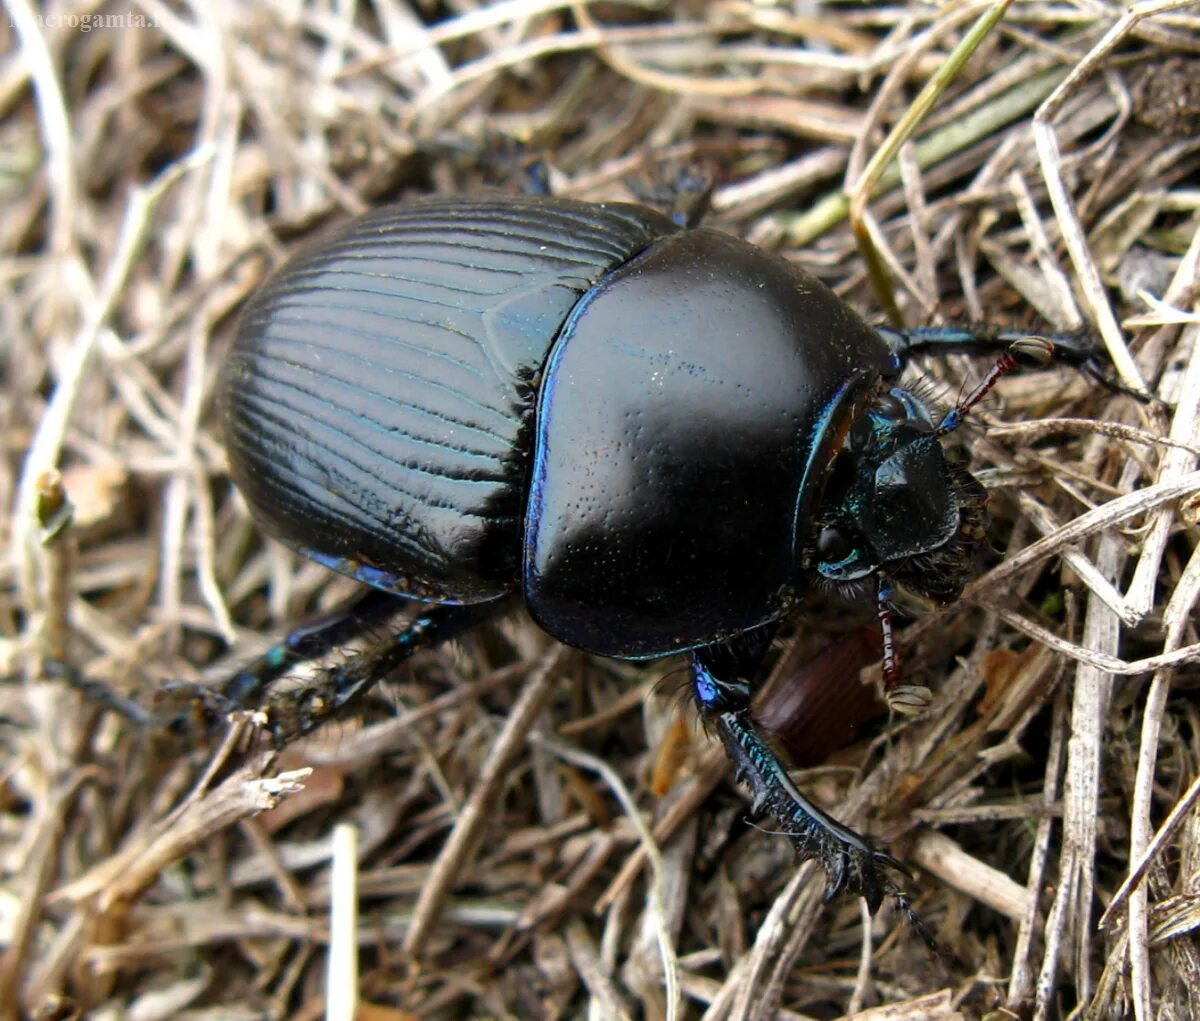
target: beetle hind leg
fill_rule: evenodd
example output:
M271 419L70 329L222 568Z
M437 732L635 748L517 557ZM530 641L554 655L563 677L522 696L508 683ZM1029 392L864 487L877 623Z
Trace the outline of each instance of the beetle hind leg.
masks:
M284 675L297 663L322 657L372 629L376 625L397 614L407 601L391 593L375 589L369 589L359 597L319 618L297 626L263 654L243 667L220 687L220 697L239 707L251 707L260 702L270 684Z
M232 711L262 711L264 728L279 747L313 731L349 707L412 655L458 636L507 607L507 600L465 605L449 604L424 604L417 615L406 619L380 640L376 635L366 647L335 665L322 668L298 685L271 691L270 685L299 663L337 652L347 641L376 633L410 601L382 591L368 591L361 599L317 621L298 628L215 690L180 684L198 701L209 724Z
M267 715L267 728L277 743L283 744L311 732L356 701L415 653L457 637L497 612L497 603L467 605L435 604L423 607L417 616L409 619L392 635L367 647L339 665L319 671L314 678L295 689L282 691L268 698L263 705Z
M893 857L875 849L868 840L846 827L818 808L798 790L781 762L762 737L751 715L751 693L744 666L756 656L742 657L717 647L696 649L691 655L693 692L702 714L716 729L741 780L753 795L755 809L768 812L778 821L801 858L817 858L826 874L826 901L844 891L864 897L872 914L877 910L886 894L897 895L900 891L886 875L886 869L905 870Z

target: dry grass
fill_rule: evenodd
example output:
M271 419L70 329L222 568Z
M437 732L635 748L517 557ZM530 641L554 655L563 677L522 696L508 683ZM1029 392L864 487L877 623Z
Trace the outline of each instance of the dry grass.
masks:
M718 179L713 222L804 262L864 311L877 308L845 214L865 166L983 5L765 3L291 2L64 0L37 13L29 0L8 0L0 68L1 502L15 514L0 527L9 556L0 567L0 943L0 1017L320 1017L326 968L358 969L359 1018L517 1017L870 1018L1200 1016L1200 821L1192 810L1200 753L1195 699L1197 554L1200 201L1200 17L1180 4L1143 3L1144 20L1097 0L1014 4L880 179L860 227L874 238L906 321L1097 324L1127 379L1138 372L1170 406L1138 404L1059 370L1009 378L964 437L974 468L992 489L997 557L963 600L902 632L908 677L936 692L925 719L879 724L828 767L800 774L805 787L914 865L917 907L951 952L935 960L889 908L867 923L855 901L822 906L820 874L793 866L787 842L745 825L746 803L678 698L650 692L678 663L637 668L559 650L520 618L418 659L371 708L276 756L247 750L243 723L217 749L192 736L181 753L80 696L43 669L57 657L147 707L164 681L219 676L299 613L343 599L351 587L261 541L229 486L208 396L240 302L304 233L390 198L513 186L520 151L551 153L556 192L591 199L627 196L626 181L665 179L680 162L701 161ZM848 613L814 607L780 661L802 663ZM917 366L945 397L982 368L959 358ZM57 466L75 510L72 526L50 536ZM659 798L646 779L667 748L682 752ZM330 873L337 824L357 830L349 850ZM329 1016L354 1010L342 979ZM655 849L636 812L657 823Z

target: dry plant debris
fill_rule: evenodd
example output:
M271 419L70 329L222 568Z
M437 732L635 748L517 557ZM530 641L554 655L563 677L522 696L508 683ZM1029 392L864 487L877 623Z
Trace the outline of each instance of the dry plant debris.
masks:
M0 567L0 1017L401 1018L1179 1018L1200 1016L1199 715L1196 711L1200 358L1200 13L1181 1L1013 3L869 189L859 181L873 154L986 5L899 3L445 1L5 0L0 67L0 418L4 559ZM964 436L963 453L992 490L995 555L963 599L901 632L907 676L936 693L923 719L878 723L825 766L797 774L805 787L914 865L918 908L948 949L936 960L887 909L869 920L852 901L821 906L822 880L752 824L721 759L672 695L672 662L635 667L554 649L522 618L420 658L361 713L276 756L252 750L253 720L239 721L215 748L196 734L171 743L84 698L47 667L57 660L149 709L165 681L216 678L298 615L344 599L351 587L261 541L228 483L208 393L240 303L302 236L375 204L408 196L513 187L522 157L548 153L559 194L615 199L697 161L717 176L713 222L801 260L870 316L876 308L847 217L855 195L906 322L989 320L1012 325L1097 326L1125 379L1141 377L1164 403L1140 404L1057 370L1010 377ZM813 606L778 655L781 674L811 659L824 638L861 622L843 607ZM982 369L960 358L916 368L946 401ZM506 759L479 784L502 735ZM533 725L505 726L515 705Z

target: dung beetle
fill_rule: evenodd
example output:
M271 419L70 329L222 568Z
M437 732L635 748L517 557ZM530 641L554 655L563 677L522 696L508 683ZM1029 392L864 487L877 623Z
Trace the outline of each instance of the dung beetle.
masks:
M493 197L417 201L364 214L292 258L251 298L219 376L218 393L232 475L261 526L297 552L371 587L354 609L297 632L226 685L224 699L239 706L263 705L266 687L296 655L310 655L372 628L404 598L423 605L395 636L268 705L268 726L281 741L311 730L411 654L505 610L519 597L541 628L568 645L612 658L648 659L686 653L698 711L719 735L758 807L773 814L802 857L817 857L826 872L828 898L842 890L862 895L874 912L885 894L903 897L886 872L899 864L803 797L750 715L752 694L776 627L814 586L879 600L888 683L896 681L887 607L895 585L942 603L955 599L972 573L986 526L984 487L944 453L942 440L1012 359L1008 353L986 381L940 421L896 380L910 354L930 350L1007 350L1020 335L993 329L874 330L813 276L782 258L713 229L688 227L647 207L535 197ZM1082 336L1057 335L1046 350L1086 368L1094 350Z

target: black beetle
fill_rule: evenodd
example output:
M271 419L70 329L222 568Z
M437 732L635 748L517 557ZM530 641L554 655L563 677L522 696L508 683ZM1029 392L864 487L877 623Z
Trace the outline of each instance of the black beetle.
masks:
M290 260L249 303L220 376L219 396L233 477L263 528L306 556L370 585L375 593L351 611L290 638L225 688L229 702L251 706L294 655L319 651L394 611L397 595L429 605L397 635L272 707L269 725L281 740L312 729L417 648L442 640L507 607L518 594L539 625L561 642L607 656L642 660L687 652L699 711L714 725L759 807L773 813L802 856L820 858L830 897L842 888L863 895L872 911L896 888L885 872L898 864L806 800L760 735L749 712L753 686L777 624L814 585L875 594L885 609L893 583L940 602L955 599L972 573L986 524L984 488L946 456L940 440L1006 365L938 423L918 397L894 385L907 357L916 349L1005 349L1017 335L995 331L872 329L818 280L782 258L711 229L686 229L660 213L635 205L498 197L421 201L364 214ZM1093 356L1089 341L1057 336L1050 349L1080 365Z

